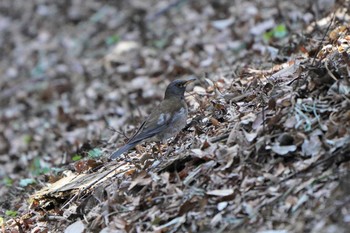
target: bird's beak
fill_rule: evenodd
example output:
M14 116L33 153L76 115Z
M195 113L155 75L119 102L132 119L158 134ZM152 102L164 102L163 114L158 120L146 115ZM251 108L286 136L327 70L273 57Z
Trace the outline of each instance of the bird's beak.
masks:
M196 80L197 79L193 77L189 77L191 78L184 79L185 83L185 87L186 86L190 83Z

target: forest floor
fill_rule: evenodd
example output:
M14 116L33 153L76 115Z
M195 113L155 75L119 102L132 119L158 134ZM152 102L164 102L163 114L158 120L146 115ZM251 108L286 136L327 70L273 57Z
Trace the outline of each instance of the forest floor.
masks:
M326 233L331 232L346 233L350 222L350 11L350 0L286 1L231 0L115 1L80 0L73 1L23 0L1 0L0 8L0 229L4 232L249 232L272 233L303 232ZM126 141L163 97L166 86L171 80L190 76L198 79L188 89L185 97L189 107L188 125L175 139L168 141L173 149L166 155L167 145L160 153L155 143L144 143L116 161L109 161L109 155Z

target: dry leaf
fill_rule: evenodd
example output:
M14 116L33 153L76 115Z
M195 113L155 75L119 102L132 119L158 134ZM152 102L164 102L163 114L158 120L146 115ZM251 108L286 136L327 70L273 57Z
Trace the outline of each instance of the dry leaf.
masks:
M234 193L234 190L232 189L218 189L216 190L207 191L206 193L207 195L220 196L228 196Z

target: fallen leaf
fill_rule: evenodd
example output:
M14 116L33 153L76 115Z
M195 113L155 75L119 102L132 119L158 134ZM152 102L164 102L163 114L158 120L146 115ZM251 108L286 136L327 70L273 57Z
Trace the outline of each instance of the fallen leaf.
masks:
M279 145L279 143L275 143L271 148L273 152L274 152L280 155L285 155L289 153L289 152L293 152L296 151L297 147L295 145L283 146Z
M218 196L228 196L234 193L234 190L232 189L218 189L216 190L207 191L206 193L207 195Z
M222 30L226 29L227 28L233 24L234 22L234 18L227 18L229 19L216 20L211 22L212 26L217 29Z
M85 231L85 227L82 221L80 220L78 221L77 221L70 225L65 229L64 233L83 233Z

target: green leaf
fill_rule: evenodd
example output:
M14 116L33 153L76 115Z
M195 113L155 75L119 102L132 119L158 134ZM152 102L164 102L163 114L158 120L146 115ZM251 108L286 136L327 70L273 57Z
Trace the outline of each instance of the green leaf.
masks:
M50 169L53 173L54 174L56 175L61 172L65 170L66 169L54 167Z
M280 24L276 26L273 30L273 36L276 38L282 38L286 36L288 32L286 26L284 24Z
M23 139L25 144L27 144L28 145L31 141L32 143L33 139L31 135L25 134L27 135L24 135Z
M6 215L12 217L16 217L17 215L17 211L10 210L6 210L5 213Z
M0 218L0 226L3 226L4 224L4 220L1 216Z
M273 30L268 31L263 34L263 39L265 42L269 42L272 38L280 39L286 36L288 33L286 26L284 24L280 24L276 26L272 29Z
M32 184L34 184L37 182L33 179L31 178L27 178L25 179L21 179L19 183L20 186L25 187Z
M13 182L14 181L10 178L8 177L4 177L6 178L3 178L2 183L3 181L3 184L9 187L12 186Z
M77 161L83 158L82 157L82 156L78 154L75 154L72 158L73 161Z
M105 39L105 42L108 46L113 45L119 42L120 41L120 37L118 35L114 34L115 35L110 36Z
M35 157L32 164L34 169L40 169L41 167L40 158L36 157L36 159Z
M88 156L91 158L99 158L102 154L102 150L98 148L95 148L93 149L88 152Z
M263 35L263 39L265 42L269 42L272 38L273 36L273 32L271 31L267 31L269 32L265 32Z
M31 165L32 174L37 176L38 175L49 173L52 170L48 167L42 167L40 158L39 157L35 157Z
M161 49L165 48L166 44L167 46L168 40L166 39L158 39L160 40L155 40L154 39L153 44L156 48Z
M152 222L152 225L159 225L162 220L161 218L157 217L156 216Z
M46 174L50 172L52 170L48 167L44 167L40 169L40 174Z

